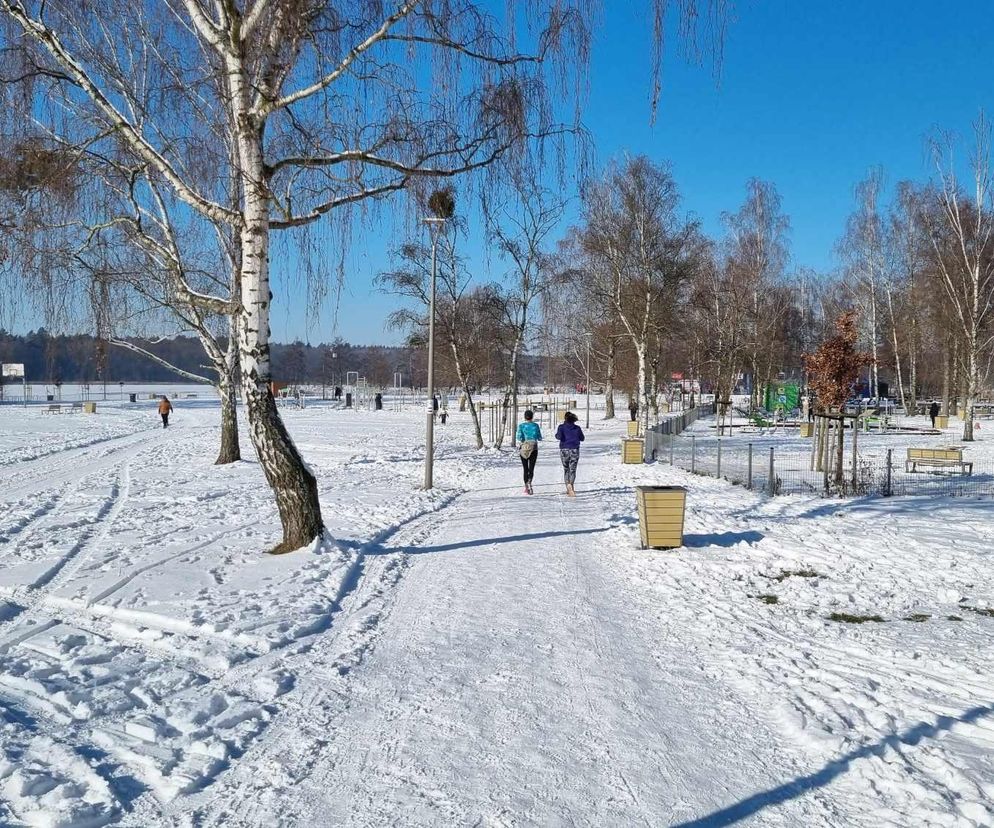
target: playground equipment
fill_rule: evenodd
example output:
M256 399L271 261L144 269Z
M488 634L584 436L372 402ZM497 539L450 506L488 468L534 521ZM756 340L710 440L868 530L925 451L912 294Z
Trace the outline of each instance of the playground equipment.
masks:
M767 411L775 413L779 411L785 414L800 408L800 387L797 383L789 382L780 382L765 386L763 397L763 406Z

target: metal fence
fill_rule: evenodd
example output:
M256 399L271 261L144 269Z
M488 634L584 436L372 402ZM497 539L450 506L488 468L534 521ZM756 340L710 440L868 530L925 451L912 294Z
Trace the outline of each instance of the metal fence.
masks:
M994 497L994 460L973 462L971 474L960 468L923 466L912 472L906 466L904 450L888 448L882 456L857 455L854 459L848 450L843 466L841 478L837 478L835 466L824 471L812 470L810 452L779 448L768 443L756 444L708 435L682 434L689 424L711 412L703 407L666 420L651 428L646 436L645 459L670 464L695 474L727 480L733 484L772 495L789 494L813 494L827 497L846 496L893 496L898 495L973 496Z

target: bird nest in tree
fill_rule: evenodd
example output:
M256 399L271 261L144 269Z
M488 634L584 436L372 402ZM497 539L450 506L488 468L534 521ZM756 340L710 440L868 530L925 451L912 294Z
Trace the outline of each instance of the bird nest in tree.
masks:
M455 205L454 190L450 187L446 187L434 191L428 198L428 208L435 217L443 219L450 219L454 215Z

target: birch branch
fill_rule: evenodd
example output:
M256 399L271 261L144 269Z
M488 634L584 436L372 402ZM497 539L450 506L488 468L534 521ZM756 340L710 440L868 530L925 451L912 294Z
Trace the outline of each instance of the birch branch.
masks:
M106 341L115 346L142 355L180 376L199 382L207 384L214 385L215 381L201 375L198 375L180 368L170 363L166 360L138 346L124 340L114 338L110 338Z

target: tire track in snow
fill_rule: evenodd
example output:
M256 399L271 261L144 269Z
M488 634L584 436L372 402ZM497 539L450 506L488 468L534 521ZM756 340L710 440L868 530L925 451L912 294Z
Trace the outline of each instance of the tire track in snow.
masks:
M11 467L0 467L0 481L5 497L21 497L49 491L67 483L79 483L81 468L86 467L87 476L119 461L116 455L123 451L129 453L147 446L148 429L120 436L98 440L84 446L58 450L37 460L23 461Z

